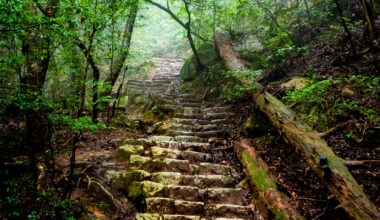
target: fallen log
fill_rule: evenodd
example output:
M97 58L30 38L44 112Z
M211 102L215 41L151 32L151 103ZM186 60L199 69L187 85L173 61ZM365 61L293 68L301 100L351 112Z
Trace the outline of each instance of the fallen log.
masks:
M337 199L348 214L354 219L380 219L380 214L376 207L368 198L363 191L362 187L358 184L345 165L343 160L337 156L327 144L320 136L320 135L304 122L290 109L279 100L264 90L262 85L255 83L256 88L251 90L253 100L259 109L266 114L272 123L277 129L287 143L295 149L305 160L311 168L325 184L329 190ZM226 68L233 71L241 71L246 69L244 62L239 58L239 54L234 49L228 34L219 30L215 35L215 42L220 56L224 62ZM247 88L253 87L242 82Z
M239 158L246 170L246 174L251 184L254 185L261 201L263 201L267 207L275 217L275 219L285 219L300 220L305 218L299 214L297 210L291 205L290 200L287 196L277 190L276 180L274 176L270 174L269 170L265 162L261 158L258 153L253 146L251 140L247 139L243 139L235 143L235 150L239 156Z

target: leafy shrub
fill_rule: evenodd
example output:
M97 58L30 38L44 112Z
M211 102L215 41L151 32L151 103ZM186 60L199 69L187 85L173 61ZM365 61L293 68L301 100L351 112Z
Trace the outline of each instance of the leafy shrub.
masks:
M288 91L283 99L290 102L301 103L301 102L309 107L316 105L318 106L322 105L322 104L326 99L327 94L326 93L326 89L331 85L332 81L333 80L327 79L329 80L325 80L314 83L312 83L301 89L297 89L292 91Z
M49 120L55 123L60 123L68 125L71 129L76 132L80 132L85 130L89 130L92 132L96 132L97 130L106 128L106 125L99 123L93 123L90 117L89 116L85 116L78 118L72 118L71 116L60 114L53 114L49 116Z

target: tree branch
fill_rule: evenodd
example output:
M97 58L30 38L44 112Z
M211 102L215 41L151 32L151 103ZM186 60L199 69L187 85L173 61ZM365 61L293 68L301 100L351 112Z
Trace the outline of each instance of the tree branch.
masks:
M164 11L168 14L179 24L185 29L187 30L188 29L185 23L178 18L170 8L169 6L169 2L167 0L167 7L165 7L151 0L143 0L146 2ZM210 40L199 35L198 33L191 31L191 35L192 34L198 38L203 41L210 41Z

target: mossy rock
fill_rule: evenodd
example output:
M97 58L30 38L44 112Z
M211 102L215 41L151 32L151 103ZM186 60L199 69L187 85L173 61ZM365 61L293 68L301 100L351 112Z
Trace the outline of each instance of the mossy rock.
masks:
M181 77L184 81L191 81L195 79L198 75L198 74L195 62L193 57L192 57L188 59L187 59L184 64L182 68L180 73Z
M157 196L165 187L166 186L162 184L149 181L141 181L143 182L134 181L128 188L128 197L132 198L151 197Z
M144 152L144 147L140 145L135 145L125 144L127 145L120 146L118 150L118 158L121 160L129 160L129 157L132 155L142 155Z
M121 115L112 120L114 124L125 127L128 131L135 131L137 128L137 126L134 120L130 119L128 116L124 115Z
M154 126L155 132L158 134L163 135L167 133L170 127L170 124L166 122L160 122L154 125L157 125L155 126Z
M150 157L146 157L138 155L131 155L129 160L130 164L137 164L137 165L146 163L151 161L151 158Z
M143 113L142 117L142 121L147 125L152 125L160 121L164 118L164 114L156 107L153 107L152 109Z
M214 45L210 43L208 43L201 45L198 49L198 53L201 60L202 64L206 67L210 66L217 62L218 58ZM198 74L196 60L194 55L191 56L191 57L186 60L181 70L181 78L185 81L191 81L197 78Z

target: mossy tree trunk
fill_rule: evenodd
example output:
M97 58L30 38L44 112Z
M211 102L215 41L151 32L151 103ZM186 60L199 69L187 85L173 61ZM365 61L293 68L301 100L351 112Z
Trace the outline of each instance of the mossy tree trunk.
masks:
M348 214L355 219L380 219L380 214L376 207L368 198L363 191L362 187L358 184L345 165L343 160L337 156L317 132L316 132L305 123L290 109L279 100L264 90L260 84L256 84L257 88L252 91L253 100L260 110L265 113L280 133L286 142L296 150L305 160L311 168L325 184L329 190L337 199ZM229 70L238 71L246 69L242 61L233 47L229 35L222 32L217 32L215 36L216 43L221 57ZM322 168L321 159L327 157L328 164Z
M266 206L271 212L275 217L275 219L287 219L300 220L305 218L298 213L298 212L290 203L290 199L285 195L277 190L276 182L275 177L271 175L268 168L266 164L257 153L252 144L251 140L247 139L236 141L235 145L235 149L238 154L240 158L239 158L246 170L246 174L250 182L250 183L254 185L259 195L260 200L263 201Z

